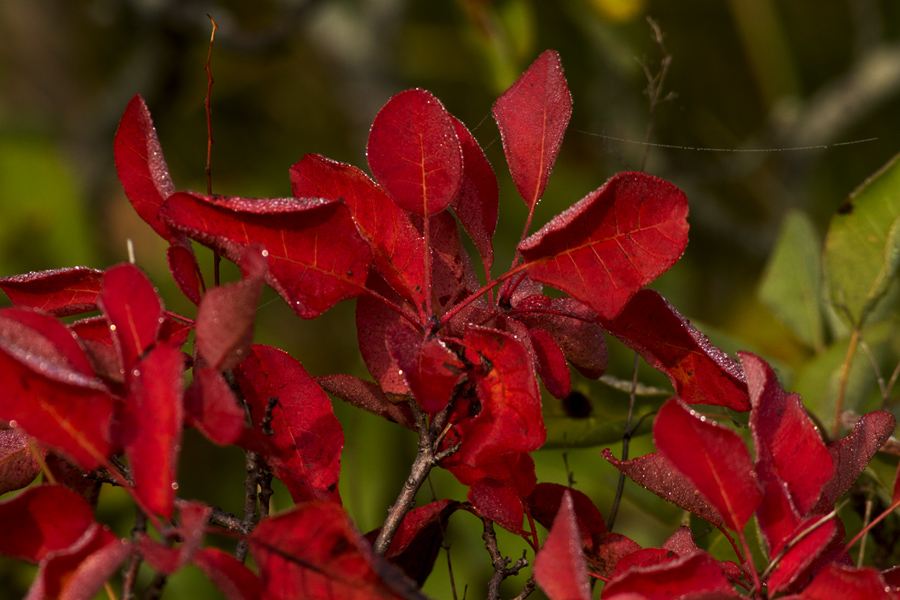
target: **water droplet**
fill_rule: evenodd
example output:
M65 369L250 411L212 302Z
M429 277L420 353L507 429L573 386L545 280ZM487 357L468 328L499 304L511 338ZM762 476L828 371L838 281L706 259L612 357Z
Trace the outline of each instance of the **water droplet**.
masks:
M116 331L116 325L112 324L109 327L110 331Z
M172 489L174 490L178 490L179 486L180 485L176 482L173 482L171 485Z
M266 249L262 250L262 256L264 257L268 257L269 255L269 254L268 250L264 250Z
M237 349L236 352L236 354L240 356L241 355L243 354L243 350L241 349Z
M161 324L162 324L166 321L165 320L163 317L159 317L158 319L158 323Z
M9 427L12 429L14 429L18 427L18 424L16 420L10 420L9 423Z
M140 370L138 369L133 369L132 374L135 377L139 377L140 375Z

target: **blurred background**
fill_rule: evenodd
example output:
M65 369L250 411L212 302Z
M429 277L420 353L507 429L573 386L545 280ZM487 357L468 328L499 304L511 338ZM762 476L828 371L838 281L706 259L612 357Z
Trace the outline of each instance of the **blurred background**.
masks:
M900 4L891 0L556 0L221 0L33 0L0 3L0 276L75 265L103 268L127 259L126 240L133 240L137 261L159 287L168 308L193 316L193 306L180 296L165 268L164 243L133 212L116 180L111 146L117 123L129 99L139 92L148 103L177 188L205 190L206 124L203 106L211 15L218 25L212 59L213 190L224 195L289 196L288 168L310 151L365 168L365 145L370 122L391 95L413 86L429 89L473 131L496 169L501 189L500 224L495 240L497 275L512 258L526 212L510 180L490 110L492 102L547 47L559 51L574 101L574 112L551 182L535 216L535 229L620 170L645 168L685 189L691 204L691 242L682 261L654 285L689 318L790 368L813 351L792 338L756 297L760 276L785 215L794 208L807 214L821 236L830 217L850 192L900 150ZM363 532L378 526L407 472L415 441L384 423L336 405L347 432L342 489L345 503ZM270 292L261 306L256 339L288 349L315 375L342 372L365 375L356 345L352 302L346 302L314 322L301 322ZM241 505L242 457L190 436L185 445L181 492L238 511ZM566 468L606 515L616 477L594 449L567 452L539 455L539 479L566 483ZM450 531L457 590L480 598L489 564L474 517L457 515ZM624 508L619 530L646 544L660 544L681 514L642 496L632 485L625 492L638 498ZM450 598L446 565L440 561L428 593ZM128 527L114 491L103 502L110 524ZM612 374L630 380L631 354L614 350ZM651 119L647 80L664 73L661 98ZM212 588L189 580L169 593L212 594ZM0 586L28 586L29 574L3 573ZM436 495L465 496L441 473ZM515 558L522 548L516 539L502 538L501 550ZM659 25L661 44L646 17ZM288 506L282 494L275 508Z

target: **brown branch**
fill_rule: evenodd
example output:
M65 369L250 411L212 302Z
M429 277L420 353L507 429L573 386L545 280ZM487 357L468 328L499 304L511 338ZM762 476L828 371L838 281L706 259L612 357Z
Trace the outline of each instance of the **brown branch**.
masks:
M494 570L488 586L488 600L500 600L500 585L507 578L517 574L530 563L524 555L511 566L507 566L513 561L507 557L503 557L499 550L492 520L482 516L483 528L484 528L482 538L485 542L485 548L489 553ZM533 580L529 580L519 597L524 599L534 588Z

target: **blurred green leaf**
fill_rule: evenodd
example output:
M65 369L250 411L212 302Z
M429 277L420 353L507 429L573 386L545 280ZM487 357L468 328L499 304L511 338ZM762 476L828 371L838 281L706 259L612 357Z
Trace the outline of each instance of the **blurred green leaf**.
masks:
M776 244L763 276L758 294L760 300L798 339L818 352L824 348L825 338L823 319L822 271L820 255L820 242L810 219L805 213L793 211L786 215Z
M877 302L886 292L900 265L900 155L897 155L884 167L855 190L832 218L825 241L824 268L831 298L854 326L861 326Z

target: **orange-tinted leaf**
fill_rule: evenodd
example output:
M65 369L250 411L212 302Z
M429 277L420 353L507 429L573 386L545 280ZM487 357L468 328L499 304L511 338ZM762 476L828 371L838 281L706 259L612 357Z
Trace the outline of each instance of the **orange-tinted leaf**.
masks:
M555 51L546 50L528 69L494 104L492 111L501 133L504 149L514 183L527 205L531 208L542 197L572 112L572 100L564 76L559 56Z
M48 554L67 548L76 542L94 522L93 510L79 494L58 485L39 485L25 490L11 499L0 503L0 530L3 534L0 538L0 554L23 559L36 563L40 561Z
M571 497L567 491L563 497L560 507L549 533L541 549L535 556L534 575L535 579L551 600L591 600L591 589L589 585L585 560L582 551L582 538L578 525Z
M699 416L678 399L670 399L659 411L654 424L654 440L657 448L678 470L691 480L700 492L724 519L724 525L740 532L763 499L747 449L742 439L735 433Z
M102 272L84 267L75 267L63 269L44 271L6 277L0 279L0 287L6 294L14 306L24 308L35 308L59 317L97 310L97 297L100 291Z
M179 192L169 197L160 213L170 225L206 246L220 250L226 258L238 263L245 248L258 243L267 257L269 269L266 280L288 303L297 314L304 318L316 317L339 301L362 294L372 259L372 251L368 243L359 235L347 208L337 201L288 198L266 198L254 199L203 195L195 193Z
M643 174L625 172L613 177L520 244L519 248L528 266L528 274L534 280L556 287L582 302L606 320L617 316L634 294L672 266L681 256L687 244L687 200L683 192L667 181Z
M413 89L394 95L376 116L371 128L367 148L367 158L373 175L401 208L420 216L429 216L444 210L454 198L460 186L463 168L463 155L451 118L438 99L425 90Z
M140 269L131 264L121 264L107 270L103 277L103 287L98 300L109 322L113 337L119 349L126 372L155 343L163 322L163 306L154 287Z

